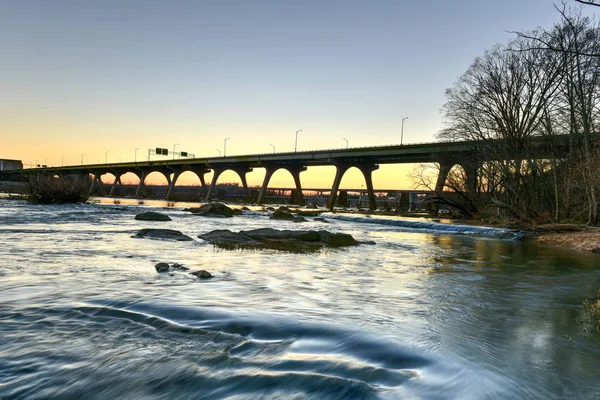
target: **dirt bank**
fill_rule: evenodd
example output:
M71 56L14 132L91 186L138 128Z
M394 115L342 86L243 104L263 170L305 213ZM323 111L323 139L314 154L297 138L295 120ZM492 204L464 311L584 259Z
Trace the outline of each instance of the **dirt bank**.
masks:
M542 225L536 228L537 234L533 237L536 242L572 248L600 253L600 228L566 224L553 224L551 225Z

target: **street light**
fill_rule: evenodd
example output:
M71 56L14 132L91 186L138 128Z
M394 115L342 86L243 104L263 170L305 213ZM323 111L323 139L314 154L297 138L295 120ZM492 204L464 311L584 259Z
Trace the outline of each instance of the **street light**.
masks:
M137 151L141 148L137 148L135 149L134 162L137 162Z
M406 117L402 119L401 132L401 143L400 143L402 146L403 142L403 131L404 121L409 118L407 117Z
M81 156L81 165L83 165L84 155L85 157L86 153L83 153Z
M175 159L175 148L178 144L179 146L179 143L175 143L177 144L174 144L173 149L173 159Z
M295 148L294 150L296 153L297 149L297 145L298 133L301 132L302 132L302 130L298 130L296 131L295 142Z
M342 139L346 141L346 149L348 149L348 140L345 138Z
M273 153L275 153L275 146L272 144L269 145L273 148Z
M120 163L122 162L121 158L119 157L117 157Z
M219 153L219 157L221 157L221 153L222 154L220 149L216 149Z
M224 140L224 144L223 157L226 157L226 144L227 140L231 139L229 138L225 138Z
M105 165L107 162L107 154L111 151L106 151L105 154Z
M62 156L61 161L62 166L64 166L64 159L68 156Z

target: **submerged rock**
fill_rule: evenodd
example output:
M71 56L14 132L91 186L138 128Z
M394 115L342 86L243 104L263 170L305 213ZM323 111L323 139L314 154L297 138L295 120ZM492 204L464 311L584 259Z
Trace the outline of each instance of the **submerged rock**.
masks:
M160 273L167 272L174 270L177 270L186 271L190 269L182 265L178 263L169 264L164 262L160 262L155 265L155 267L156 271Z
M250 249L254 250L267 249L284 251L296 253L303 253L317 251L324 247L337 247L354 246L360 244L351 235L340 233L333 233L325 231L301 230L278 230L270 228L261 228L237 233L226 230L219 230L210 232L199 236L199 237L220 248L232 250L235 249Z
M313 217L317 217L323 212L321 211L309 211L299 210L295 212L297 213L296 214L300 216Z
M314 218L314 221L317 221L325 223L329 223L330 222L326 220L326 219L322 217L321 217Z
M213 217L233 217L235 213L233 209L221 203L208 203L196 208L188 208L183 211L189 211L194 214L197 215Z
M172 219L167 215L156 212L145 212L143 213L137 214L135 217L136 220L153 221L171 221Z
M208 279L212 278L212 276L208 271L204 270L197 270L199 271L190 272L191 275L194 275L201 279Z
M182 270L185 271L189 270L189 268L182 265L178 263L175 263L171 265L171 268L178 270Z
M285 220L295 222L304 222L307 220L301 216L297 216L293 215L289 208L282 206L273 213L270 217L270 219L283 220Z
M155 265L155 268L158 273L168 272L170 268L169 264L168 263L160 262Z
M193 241L193 239L179 231L175 230L167 229L158 229L144 228L137 232L134 237L159 239L181 241Z

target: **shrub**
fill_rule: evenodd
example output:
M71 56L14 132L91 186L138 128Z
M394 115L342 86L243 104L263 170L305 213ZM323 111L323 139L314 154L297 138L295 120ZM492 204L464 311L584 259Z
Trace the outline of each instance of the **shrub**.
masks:
M28 187L26 197L29 202L37 204L54 204L77 203L86 202L89 198L87 189L85 185L68 178L44 177L31 177L28 182Z

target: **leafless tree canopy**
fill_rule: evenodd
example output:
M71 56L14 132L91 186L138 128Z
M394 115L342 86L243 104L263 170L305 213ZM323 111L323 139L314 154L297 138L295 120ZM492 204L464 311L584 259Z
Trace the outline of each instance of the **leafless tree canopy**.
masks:
M477 193L467 193L458 208L464 213L497 211L529 221L563 220L567 219L598 223L598 192L600 188L600 153L596 139L600 120L600 29L597 23L575 11L557 8L562 20L551 28L516 34L516 38L505 45L496 45L475 60L468 69L446 93L447 101L442 110L447 126L438 133L438 140L449 141L491 139L504 139L505 145L478 149L483 156L478 165ZM555 156L543 160L537 159L531 150L531 139L538 136L546 136L551 147L556 135L570 135L571 150L567 152L550 149ZM454 193L468 192L460 171L452 170L445 184ZM418 171L415 175L416 182L424 187L431 183L419 177ZM449 196L441 191L438 196L442 201ZM465 207L465 200L471 206Z

